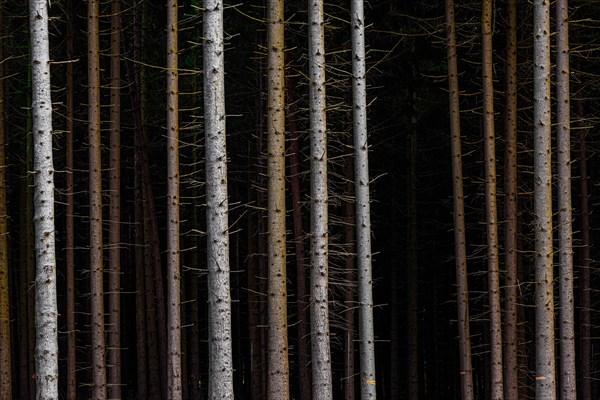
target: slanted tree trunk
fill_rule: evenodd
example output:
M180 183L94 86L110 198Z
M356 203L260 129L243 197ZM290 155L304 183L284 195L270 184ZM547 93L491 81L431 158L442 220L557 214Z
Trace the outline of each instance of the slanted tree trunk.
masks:
M545 0L534 0L534 94L534 201L535 248L536 316L536 399L556 399L554 336L553 255L552 214L551 133L550 56L550 25L549 2Z
M463 400L470 400L474 399L472 372L469 320L469 312L465 231L461 141L458 78L454 8L454 0L446 0L445 6L446 16L449 92L452 165L453 192L454 204L454 227L457 297L460 371L462 396Z
M41 400L58 399L58 339L57 322L58 318L56 284L55 237L54 202L54 175L52 142L52 114L48 22L48 2L44 0L30 0L31 59L32 81L32 105L33 123L32 132L34 139L34 212L36 267L36 283L35 287L36 299L36 348L35 352L36 376L36 399Z
M10 327L9 290L8 223L7 206L6 163L5 150L6 145L5 138L5 119L4 106L5 102L4 83L4 66L0 64L0 400L8 400L12 398L11 342ZM0 60L3 59L3 38L4 33L3 24L3 11L4 1L0 1Z
M77 389L76 368L76 335L75 312L75 262L74 258L75 238L74 213L74 151L73 146L74 130L74 98L73 63L67 63L66 81L66 186L65 190L66 198L65 228L66 246L65 262L66 266L66 289L67 293L66 306L67 332L67 390L66 395L68 400L76 400ZM66 37L67 53L67 60L72 60L74 54L73 21L73 0L68 0L66 4L67 20L67 33Z
M309 98L310 120L311 208L311 244L310 257L311 279L311 300L310 304L311 318L312 375L312 396L314 400L328 400L332 398L332 382L329 319L328 290L329 259L328 246L328 219L327 160L327 144L325 66L324 21L323 0L310 0L308 5L309 43Z
M269 0L267 7L267 37L268 101L267 111L268 157L268 231L268 358L268 384L267 399L289 400L289 374L287 320L286 226L285 177L285 101L284 58L284 0Z
M502 400L504 397L503 388L502 333L500 291L498 249L498 223L496 199L496 167L495 144L493 71L492 48L493 18L492 14L493 8L492 0L484 0L482 4L482 70L483 104L485 183L486 211L487 242L488 286L490 325L491 373L491 399L496 400Z
M517 273L518 268L517 257L518 252L517 239L518 226L517 219L517 82L517 19L516 0L508 0L507 6L508 18L507 29L506 69L505 144L504 189L505 194L504 205L505 221L504 232L505 262L505 289L504 322L505 326L504 337L504 392L507 399L519 399L519 377L517 344L518 340L517 330L518 326L517 312L518 308Z
M179 110L178 101L178 17L177 0L168 0L167 5L167 142L167 257L168 305L168 327L169 331L167 343L168 355L167 381L168 395L168 400L180 400L182 396L181 355L181 327L180 304L180 292L181 280L179 250L180 246L179 237L180 226L179 219L179 135L178 114Z
M90 281L91 299L92 387L93 398L99 400L106 400L106 356L104 314L103 264L102 211L101 170L100 93L99 37L98 18L98 0L89 0L88 5L88 117L89 141L89 185L90 207Z
M353 125L355 160L356 234L357 265L358 277L359 333L361 377L360 385L361 389L361 399L376 399L375 362L375 344L373 320L372 273L371 235L369 177L367 118L366 77L365 44L363 0L352 0L351 7L352 54L353 91Z
M121 288L120 241L121 217L120 206L121 200L120 145L120 95L121 75L120 70L121 4L120 0L111 0L111 65L110 106L110 189L109 218L110 222L108 244L108 258L109 270L108 279L109 301L107 348L108 375L107 379L109 399L121 399L121 342L120 338L121 328L120 320L121 314L120 294Z
M204 64L204 95L206 186L207 208L207 256L208 278L209 333L209 398L214 400L233 399L233 382L230 281L227 170L226 138L225 125L224 71L223 4L222 0L203 0L204 20L203 24L204 36L203 60Z

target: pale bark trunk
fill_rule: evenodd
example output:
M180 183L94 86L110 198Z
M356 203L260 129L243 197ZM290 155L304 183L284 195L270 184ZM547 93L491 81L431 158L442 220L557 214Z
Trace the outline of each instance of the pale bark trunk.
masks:
M48 2L44 0L30 0L31 59L32 77L32 105L33 121L32 134L34 138L34 210L36 269L36 311L36 348L35 353L36 375L36 400L58 399L58 358L57 321L58 317L57 306L55 246L54 195L54 175L52 142L52 109L50 75L48 20Z
M268 93L267 122L268 146L268 260L269 264L268 287L268 399L289 399L289 374L287 320L286 226L285 183L285 133L284 28L284 0L270 0L267 5Z
M492 48L492 38L493 30L492 15L493 7L492 0L484 0L482 4L482 71L483 105L485 178L486 216L487 240L488 286L490 326L491 374L491 399L496 400L504 399L503 386L502 334L499 270L498 249L498 225L496 197L496 167L495 144L493 71Z
M110 119L110 218L110 223L108 243L108 258L109 270L108 278L109 294L108 299L109 303L107 349L107 361L108 371L107 382L109 399L121 399L121 347L120 338L121 326L120 322L121 312L120 297L121 285L120 244L121 214L120 210L121 194L120 186L121 182L120 163L120 87L121 83L120 64L121 6L120 0L111 0L111 50Z
M102 226L101 158L100 107L100 76L99 53L98 0L89 0L88 5L88 106L89 152L89 185L90 207L90 279L91 301L92 382L93 398L99 400L106 400L106 372L104 312L103 265L102 253L103 249Z
M556 399L555 368L553 269L552 206L551 137L550 53L550 25L549 2L545 0L534 0L534 111L534 211L535 237L536 325L536 399Z
M474 397L472 373L470 334L469 323L469 310L466 251L462 165L458 77L455 25L454 16L454 0L446 0L445 6L446 12L447 47L449 90L452 168L454 206L454 228L458 318L459 349L461 386L463 400L472 400Z
M222 0L204 0L204 20L203 24L204 36L204 84L206 176L207 218L207 245L209 325L209 398L216 400L233 399L233 382L230 281L227 172L227 158L226 149L224 81L223 4Z
M177 0L168 0L167 5L167 143L167 239L168 318L168 325L169 333L167 343L168 362L167 376L168 400L178 400L182 398L181 356L181 331L180 294L181 278L180 274L179 233L180 229L179 216L179 135L178 114L179 110L178 101L178 17Z
M352 0L351 7L352 54L353 90L353 125L355 160L356 226L356 239L358 283L359 327L360 359L361 379L360 383L361 391L361 399L376 399L375 362L375 347L373 319L371 236L369 179L366 83L365 43L363 0Z
M332 398L332 384L329 319L328 290L328 230L327 155L325 63L323 0L310 0L308 5L309 41L309 86L311 185L311 248L310 255L311 277L311 332L312 362L312 388L314 400L328 400Z
M556 4L556 22L557 26L556 47L556 75L557 133L558 205L559 213L558 217L559 257L560 346L560 382L562 400L576 400L575 323L574 319L573 266L571 176L570 109L570 82L568 0L558 0Z
M517 114L517 40L516 36L517 22L516 0L509 0L507 6L508 17L507 32L506 67L506 85L505 146L504 187L505 197L504 201L505 225L504 229L505 239L505 296L504 319L505 323L504 342L504 391L507 399L517 399L519 395L517 339L517 311L518 307L517 254L518 249L517 242Z
M7 207L6 164L5 150L6 146L5 137L5 114L4 106L5 102L4 83L4 66L0 64L0 400L9 400L12 396L11 342L9 300L9 289L8 224ZM3 60L3 42L2 38L4 34L3 23L3 11L4 1L0 1L0 60Z

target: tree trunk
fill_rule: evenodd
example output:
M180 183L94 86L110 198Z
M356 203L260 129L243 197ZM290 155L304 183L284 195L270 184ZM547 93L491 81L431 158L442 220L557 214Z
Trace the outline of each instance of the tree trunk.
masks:
M207 243L209 326L209 398L216 400L233 399L233 383L230 280L227 172L225 117L223 18L223 0L204 0L204 58L204 74L205 144L207 215Z
M4 105L6 100L4 90L4 66L0 64L0 400L7 400L12 398L12 382L11 351L9 287L8 225L7 200L6 169L7 164L5 154L6 143L5 140L5 120ZM3 24L3 12L4 2L0 0L0 59L3 59L3 38L4 33Z
M517 332L518 326L517 312L518 308L518 287L517 272L518 268L517 257L518 252L517 239L518 226L517 219L517 91L517 19L516 0L508 0L507 9L508 14L506 60L506 85L505 146L504 187L505 197L504 201L505 223L504 231L505 239L505 296L504 319L505 323L504 342L504 390L506 399L515 399L519 397L519 377L517 344L518 340Z
M305 252L302 213L300 177L300 136L298 132L295 115L298 111L292 89L293 85L288 83L286 90L288 97L288 119L291 139L290 152L290 174L293 210L292 211L296 266L296 290L298 321L297 341L298 345L299 395L299 400L311 400L311 374L310 351L310 318L307 285L306 257Z
M359 326L360 360L361 370L361 399L376 399L375 362L375 344L373 320L372 276L371 253L371 227L370 214L369 171L367 133L366 65L365 58L365 44L363 0L352 0L351 7L352 56L353 90L353 125L355 160L356 225L357 232L356 237L358 282Z
M329 259L328 248L328 219L327 160L327 144L325 68L324 23L323 0L310 0L308 7L309 41L309 92L310 126L311 194L311 247L310 256L311 278L311 332L312 362L312 391L314 400L328 400L332 398L332 384L329 319L328 290Z
M108 279L109 293L108 300L109 304L108 325L107 350L108 375L107 379L109 399L121 399L121 342L120 338L121 328L120 320L121 314L120 294L121 288L120 241L121 217L120 204L121 200L120 145L120 89L121 81L120 66L121 8L121 0L111 0L111 43L110 128L110 222L108 244L108 258L109 269Z
M570 97L570 81L569 44L568 0L559 0L556 4L556 19L557 29L556 44L557 48L556 63L557 144L558 194L559 277L560 327L560 382L562 400L576 400L575 333L573 281L572 207L571 190Z
M419 359L418 336L418 286L417 245L418 241L417 234L416 183L417 179L416 175L417 153L417 140L416 121L413 121L412 130L408 136L408 160L409 164L408 189L408 224L407 228L408 260L408 318L409 384L409 400L418 400L419 396Z
M74 215L74 150L73 146L74 130L74 98L73 63L67 63L66 83L66 207L65 224L66 246L65 262L66 266L66 288L67 294L66 307L67 329L67 400L76 400L77 390L76 367L76 335L75 312L75 262L74 258L75 238ZM68 0L66 4L67 18L67 59L72 60L74 56L73 19L74 14L73 7L73 0Z
M54 204L54 173L52 143L52 110L49 49L48 16L48 3L44 0L30 0L31 59L32 77L32 104L33 122L32 133L34 137L34 210L36 269L36 283L35 287L36 299L36 348L35 352L36 368L36 400L58 399L58 339L57 322L58 318L56 284L55 237Z
M268 88L267 125L268 143L268 260L269 264L268 285L268 399L289 399L289 371L288 356L286 266L286 219L285 184L285 113L284 46L284 0L269 0L267 8Z
M549 3L545 0L534 0L534 149L534 217L535 231L536 333L536 399L556 399L554 339L553 256L552 225L552 197L551 144L550 45L550 26Z
M178 101L178 17L177 0L168 0L167 5L167 141L167 172L168 176L167 185L167 260L168 300L168 325L169 333L167 342L168 364L167 380L168 400L178 400L182 399L181 364L181 327L180 304L180 288L181 284L179 250L180 246L179 239L179 135L178 114L179 110Z
M490 319L491 379L491 399L500 400L504 398L503 387L502 336L498 249L498 223L496 199L496 166L494 116L493 62L492 57L492 38L493 28L492 17L493 7L492 0L484 0L482 4L482 76L483 98L484 147L485 169L485 186L486 208L488 280L489 311Z
M106 378L104 309L103 268L102 253L103 249L102 228L101 155L100 110L100 74L99 51L98 0L89 0L88 5L88 99L89 161L90 228L90 273L91 307L92 379L93 398L99 400L106 400Z
M469 311L465 231L461 141L457 58L456 47L456 40L454 14L454 0L446 0L445 4L447 32L447 48L449 89L452 168L454 211L455 256L456 270L459 347L461 387L463 400L470 400L474 399L472 371L469 320Z

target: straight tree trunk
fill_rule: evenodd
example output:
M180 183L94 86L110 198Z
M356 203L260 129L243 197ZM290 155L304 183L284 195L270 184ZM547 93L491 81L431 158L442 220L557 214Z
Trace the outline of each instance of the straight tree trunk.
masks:
M347 186L346 194L349 198L345 203L345 213L344 217L345 231L345 283L347 287L344 300L344 320L345 324L344 339L344 371L343 375L344 389L344 396L345 400L355 400L356 396L355 361L355 340L356 278L356 217L354 195L354 158L349 156L346 160L346 172Z
M536 330L536 399L556 399L555 368L555 357L553 267L552 207L551 136L550 53L550 23L549 2L545 0L534 0L534 116L534 217L535 232Z
M454 0L446 0L445 6L446 16L449 92L452 165L454 212L455 255L456 271L459 347L462 400L474 400L473 380L472 375L468 291L464 209L460 120L459 96L455 25L454 16Z
M76 368L76 334L75 311L75 262L74 258L75 238L74 215L74 152L73 146L74 128L74 98L73 63L69 62L66 67L66 146L66 207L65 224L66 246L65 262L66 266L66 289L67 293L66 308L67 330L67 400L76 400L77 389ZM66 4L67 18L67 33L66 37L67 53L67 60L72 60L74 55L73 20L73 0L68 0Z
M209 326L209 398L214 400L233 399L233 381L230 282L227 172L227 156L226 149L224 71L223 4L222 0L204 0L204 46L203 51L204 73L205 145L207 216L207 246Z
M492 20L493 5L491 0L484 0L482 4L482 71L483 105L484 143L486 216L487 238L488 286L490 325L491 372L491 399L496 400L502 400L504 397L503 388L502 333L498 250L498 223L496 197L496 167L495 144L493 71L492 44L493 25Z
M323 0L309 0L308 9L309 39L309 97L310 119L311 199L311 246L310 257L311 279L311 336L312 358L312 391L314 400L328 400L332 398L332 382L329 319L328 290L329 259L328 248L328 206L327 173L328 169L327 144L325 66L324 19Z
M267 7L267 37L268 101L267 112L268 156L268 261L269 265L268 284L268 399L277 400L289 399L289 374L287 320L286 225L285 172L285 92L284 65L284 0L269 0Z
M109 269L108 279L109 293L108 300L109 304L108 325L107 350L108 376L108 399L121 399L121 343L120 339L121 327L120 321L121 315L120 293L121 289L120 279L121 273L120 257L121 225L120 204L121 200L120 147L120 95L121 75L120 70L121 0L111 0L111 45L110 128L110 222L108 244Z
M57 322L58 318L56 284L55 237L54 204L54 175L52 142L52 110L49 49L48 16L48 2L44 0L30 0L31 59L32 77L32 104L33 122L32 133L34 137L34 210L36 269L36 283L35 287L36 299L36 348L35 352L36 376L36 399L41 400L58 399L58 339Z
M504 336L504 391L506 399L517 399L519 395L519 377L517 344L518 340L517 330L518 324L517 312L518 308L517 273L518 268L517 257L518 252L517 239L518 226L517 219L517 65L517 19L516 0L508 0L507 7L508 14L506 60L505 139L506 143L505 147L504 186L505 197L504 202L504 216L505 224L504 228L505 266L505 293L504 316L505 329Z
M311 400L311 375L310 352L310 317L307 287L307 274L301 204L300 167L300 137L297 126L295 114L298 112L293 93L293 85L288 84L286 88L288 96L288 119L291 139L290 152L290 181L293 207L292 214L294 239L296 259L296 289L298 320L297 336L298 350L299 388L299 400Z
M558 202L559 271L560 333L560 383L562 400L575 400L577 395L576 388L575 327L574 315L573 266L571 176L570 109L570 82L568 0L559 0L556 4L556 21L557 27L556 44L557 48L556 61L557 136Z
M591 341L591 278L590 274L591 260L590 213L588 185L588 180L586 142L587 130L584 128L580 130L579 141L579 161L580 187L581 229L581 258L582 262L580 282L581 309L580 314L580 322L581 326L580 337L580 368L581 382L580 393L582 400L592 400L591 354L592 350ZM584 121L583 105L580 100L578 106L580 112L579 119Z
M375 344L373 320L372 275L371 238L370 204L367 119L366 75L364 18L364 0L353 0L351 4L352 58L353 88L353 125L355 160L356 231L356 242L358 278L359 332L361 377L361 399L376 399L375 363Z
M408 168L409 172L408 181L408 221L407 232L408 254L408 312L409 380L409 400L418 400L419 396L419 359L418 336L418 296L417 235L416 185L417 141L416 121L413 121L412 131L408 136L408 149L409 155L408 160L409 164Z
M5 117L4 106L5 102L4 83L4 66L0 64L0 400L8 400L12 398L12 381L10 319L9 274L9 264L7 199L6 168L7 165L5 153L6 144L5 133ZM4 1L0 1L0 60L3 60L3 39L4 34L3 23L3 13Z
M180 246L179 237L180 226L179 219L179 133L178 114L179 110L178 101L178 15L177 0L167 0L167 7L167 162L167 254L168 306L168 325L169 333L167 342L168 352L167 386L169 400L180 400L182 396L181 357L181 327L180 304L180 289L181 283L179 250Z
M89 151L89 184L90 206L90 279L91 301L92 387L93 398L99 400L106 400L106 356L104 314L103 264L102 253L103 249L102 228L101 155L100 112L100 84L98 6L98 0L88 0L88 107Z

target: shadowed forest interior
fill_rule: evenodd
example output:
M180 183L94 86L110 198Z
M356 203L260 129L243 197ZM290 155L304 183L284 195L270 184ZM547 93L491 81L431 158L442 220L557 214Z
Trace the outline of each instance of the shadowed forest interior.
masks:
M597 246L598 159L600 9L594 0L545 2L446 0L261 1L223 4L221 0L56 0L30 3L49 9L46 17L16 1L0 0L0 399L33 399L40 383L36 352L43 351L36 302L50 299L38 289L55 284L58 398L65 399L344 399L369 398L396 399L592 399L600 397L598 338ZM40 79L36 76L36 20L48 23L51 117L52 199L56 265L40 264L42 248L36 236L44 170L38 160L42 129L35 110ZM41 273L55 273L55 278L40 281Z

